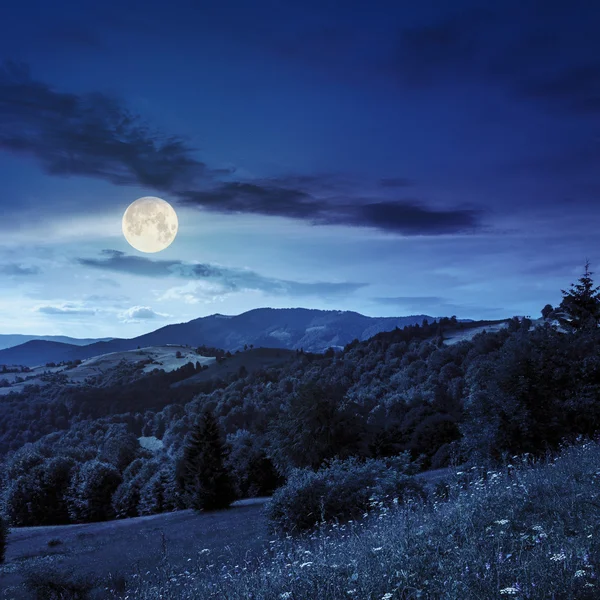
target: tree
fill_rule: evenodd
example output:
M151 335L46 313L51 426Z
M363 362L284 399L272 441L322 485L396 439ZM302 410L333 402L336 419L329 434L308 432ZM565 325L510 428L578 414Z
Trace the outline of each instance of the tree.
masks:
M190 507L197 511L218 509L228 507L235 498L234 489L229 471L225 466L226 454L226 447L217 420L211 410L205 409L198 419L191 433L184 448L182 463L183 468L182 472L184 489Z
M546 304L542 310L541 312L543 319L548 319L551 314L554 310L553 306L550 304Z
M68 499L69 503L69 513L72 520L76 522L94 522L108 520L114 518L114 510L111 502L113 494L121 483L122 477L113 465L94 459L80 465L73 475Z
M13 526L27 526L60 525L69 523L69 517L66 496L75 462L72 458L64 457L55 457L35 466L17 478L9 481L4 497L5 510Z
M175 485L173 477L174 474L165 468L157 471L140 490L139 515L145 515L156 514L176 510L177 504L175 494Z
M585 271L578 284L571 284L571 289L567 291L562 289L563 298L559 307L562 314L558 315L559 322L565 328L572 331L577 331L586 328L596 328L600 320L600 286L595 287L591 275L594 273L589 270L589 261L585 262Z
M288 397L278 418L271 427L271 455L279 473L285 475L293 468L319 468L323 461L336 457L345 458L353 454L359 454L363 450L365 427L360 407L354 403L345 399L345 390L342 386L333 384L320 384L314 380L299 387L297 391Z

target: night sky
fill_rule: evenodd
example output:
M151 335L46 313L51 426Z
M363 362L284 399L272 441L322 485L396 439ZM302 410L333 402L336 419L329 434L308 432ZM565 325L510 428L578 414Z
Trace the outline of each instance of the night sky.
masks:
M600 273L599 224L600 211L600 4L596 1L363 1L155 1L25 0L13 3L0 22L0 281L0 332L131 337L161 326L215 313L234 314L262 306L353 310L376 317L423 313L476 319L537 315L544 304L560 302L560 292L579 276L587 257ZM121 216L131 201L148 194L166 199L176 208L181 226L175 242L163 252L145 255L129 246L121 232Z

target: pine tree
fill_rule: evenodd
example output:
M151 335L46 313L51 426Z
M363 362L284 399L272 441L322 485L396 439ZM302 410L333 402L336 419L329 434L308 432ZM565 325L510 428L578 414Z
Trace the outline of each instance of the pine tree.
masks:
M183 471L184 487L189 506L195 510L211 510L228 507L235 498L234 487L228 470L225 465L226 449L217 421L212 411L206 409L200 416L188 439L187 443L184 449L182 465Z
M559 307L562 314L557 317L562 326L569 330L576 331L586 328L593 328L597 327L600 321L600 286L595 287L591 275L593 274L589 269L589 261L585 262L585 271L578 284L571 284L571 289L567 291L562 289L563 299Z

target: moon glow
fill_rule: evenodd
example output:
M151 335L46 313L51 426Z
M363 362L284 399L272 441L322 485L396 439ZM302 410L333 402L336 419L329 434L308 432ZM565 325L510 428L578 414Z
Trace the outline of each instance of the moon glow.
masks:
M175 238L178 230L178 220L176 212L169 203L157 197L147 196L138 199L131 203L124 213L122 221L122 230L125 238L132 247L139 251L147 253L155 253L163 250L171 244Z

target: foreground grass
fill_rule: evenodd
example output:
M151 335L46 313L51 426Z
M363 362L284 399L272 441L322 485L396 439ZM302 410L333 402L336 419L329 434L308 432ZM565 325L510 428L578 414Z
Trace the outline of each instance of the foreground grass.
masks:
M319 531L302 538L273 538L267 551L252 561L219 562L212 559L210 551L203 552L188 570L172 568L167 560L150 581L140 575L131 579L122 598L151 600L186 599L270 600L341 599L382 600L441 599L478 600L492 598L590 600L600 597L600 584L597 580L600 564L600 443L587 442L563 449L559 457L532 464L520 459L519 465L509 465L496 472L475 467L456 473L448 490L448 501L438 498L389 510L374 500L372 509L360 522L322 526Z
M208 548L213 559L221 563L260 554L268 540L266 522L259 499L235 504L230 510L196 514L189 510L108 522L12 529L9 536L6 563L0 565L0 600L73 600L80 597L95 600L108 596L104 587L123 589L122 580L131 581L133 573L147 580L155 573L163 574L161 567L168 562L172 569L191 569L195 564L195 556L200 550ZM86 596L89 582L93 587Z

